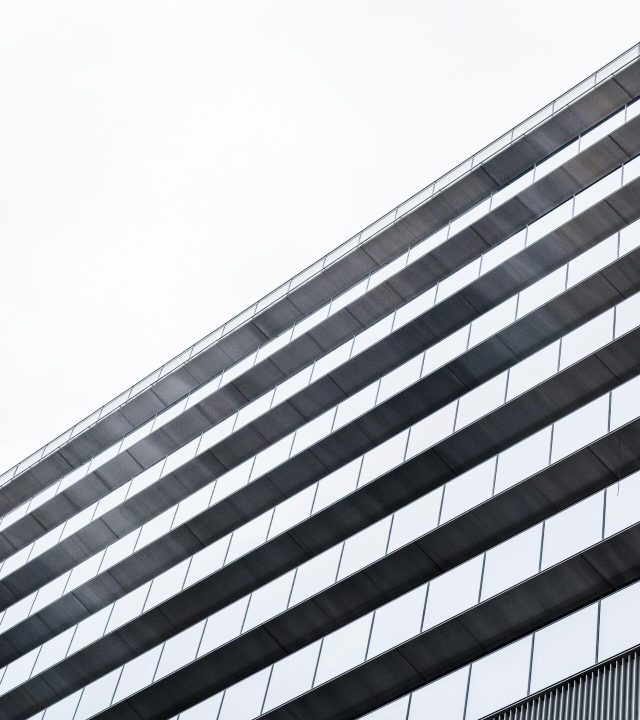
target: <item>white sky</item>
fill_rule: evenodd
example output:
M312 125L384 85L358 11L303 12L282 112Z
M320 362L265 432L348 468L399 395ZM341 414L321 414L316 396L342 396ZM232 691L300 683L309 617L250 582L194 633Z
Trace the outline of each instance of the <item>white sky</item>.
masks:
M412 0L168 1L0 0L0 473L105 402L636 42L640 5L636 2L449 0L439 3Z

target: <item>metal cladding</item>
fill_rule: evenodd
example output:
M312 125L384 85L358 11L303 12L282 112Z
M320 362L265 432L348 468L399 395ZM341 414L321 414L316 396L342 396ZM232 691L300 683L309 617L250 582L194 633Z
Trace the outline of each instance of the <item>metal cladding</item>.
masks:
M257 717L282 720L481 720L625 720L638 717L640 565L640 46L635 46L527 120L0 477L0 720L251 720Z

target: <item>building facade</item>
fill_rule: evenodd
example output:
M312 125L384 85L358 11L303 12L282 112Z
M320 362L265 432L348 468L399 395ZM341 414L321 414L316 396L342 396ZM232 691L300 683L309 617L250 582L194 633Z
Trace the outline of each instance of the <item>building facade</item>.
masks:
M156 720L338 720L597 719L639 718L640 574L640 46L636 46L2 476L0 484L0 720Z

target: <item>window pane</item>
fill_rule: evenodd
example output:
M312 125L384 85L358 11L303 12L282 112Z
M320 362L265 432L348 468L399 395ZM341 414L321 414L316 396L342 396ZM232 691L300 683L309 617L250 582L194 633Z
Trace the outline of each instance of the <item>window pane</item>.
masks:
M484 383L464 395L460 398L457 418L456 423L456 430L471 423L490 412L502 404L505 398L507 375L506 371Z
M475 467L448 482L444 488L444 497L441 518L442 523L456 516L477 505L491 496L493 487L496 458L494 457Z
M314 686L319 685L364 661L365 655L373 614L373 612L347 625L324 638L315 679Z
M577 503L545 521L542 561L542 570L561 561L602 539L604 499L604 491Z
M415 382L419 379L421 369L424 356L422 352L421 354L413 358L386 375L381 380L377 401L378 405Z
M334 582L336 578L341 555L342 545L340 544L320 554L298 567L291 597L290 605L296 604L310 597Z
M591 402L556 422L554 427L552 457L553 462L572 453L581 447L588 444L595 439L607 433L609 398L608 394Z
M74 720L85 720L93 715L109 706L112 697L122 668L119 668L102 677L85 687L83 692L81 698Z
M266 668L261 671L226 689L223 700L218 720L249 720L260 714L268 680L270 668Z
M453 431L453 425L455 416L456 402L453 402L420 421L411 428L406 456L407 459L421 452L434 445Z
M338 574L338 579L344 578L380 558L385 554L391 523L391 517L389 516L369 526L360 532L346 540Z
M551 440L551 427L547 427L504 451L499 454L496 478L495 493L501 492L547 466L549 459Z
M640 583L636 583L603 599L601 603L600 630L598 648L598 661L611 657L640 642L640 614L637 610L640 606Z
M362 459L358 458L328 475L319 481L317 492L312 512L316 513L354 491L357 485Z
M408 720L463 720L469 672L468 666L435 681L412 693L410 710Z
M436 625L476 604L479 598L482 563L482 556L478 556L435 578L430 584L427 601L425 621L423 630Z
M379 477L403 462L409 430L405 430L379 445L366 453L363 458L362 468L357 486L360 487L374 479Z
M527 695L532 637L528 636L491 654L472 664L467 713L467 720L479 718Z
M567 677L595 663L595 656L597 621L597 604L594 604L555 623L535 633L531 685L530 692L536 692Z
M426 584L386 604L375 611L371 637L367 654L368 658L378 655L420 633L426 594Z
M409 700L409 696L405 696L373 712L368 714L361 719L363 720L406 720L408 706Z
M259 588L252 593L246 618L241 632L246 632L286 609L294 576L293 570Z
M542 524L538 524L491 549L487 552L482 584L482 599L492 596L516 584L538 572L542 535Z
M397 511L394 516L388 550L390 552L427 533L437 525L442 493L442 487L437 489L425 495Z
M613 340L614 308L596 317L564 336L562 342L560 365L560 369L567 367L592 353L596 349Z
M247 607L249 598L243 597L237 601L223 608L212 615L207 619L206 624L198 654L199 657L222 645L238 635L241 630Z
M276 506L272 522L269 530L268 537L272 538L286 531L306 518L310 515L313 501L316 490L316 485L314 484L282 502Z
M117 702L124 698L129 696L152 682L157 665L163 646L159 645L137 657L125 664L112 702Z
M265 712L284 703L311 688L320 646L320 640L298 651L289 655L273 665L273 671L270 679L264 708Z
M169 638L164 644L164 648L154 678L154 682L194 660L206 621L203 620L198 623Z
M240 557L261 544L265 542L273 510L270 510L241 526L233 532L230 545L225 564L229 563Z
M605 538L618 532L640 520L640 472L636 472L607 489L606 502L605 533Z
M547 379L557 372L559 359L560 341L555 341L512 367L509 372L507 400L517 396Z

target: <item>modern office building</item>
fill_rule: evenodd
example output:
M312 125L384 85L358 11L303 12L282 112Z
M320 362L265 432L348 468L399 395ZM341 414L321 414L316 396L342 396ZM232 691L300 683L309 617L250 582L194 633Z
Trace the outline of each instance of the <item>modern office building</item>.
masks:
M640 48L636 46L2 476L0 488L0 719L267 720L474 720L487 716L508 720L632 720L640 711Z

